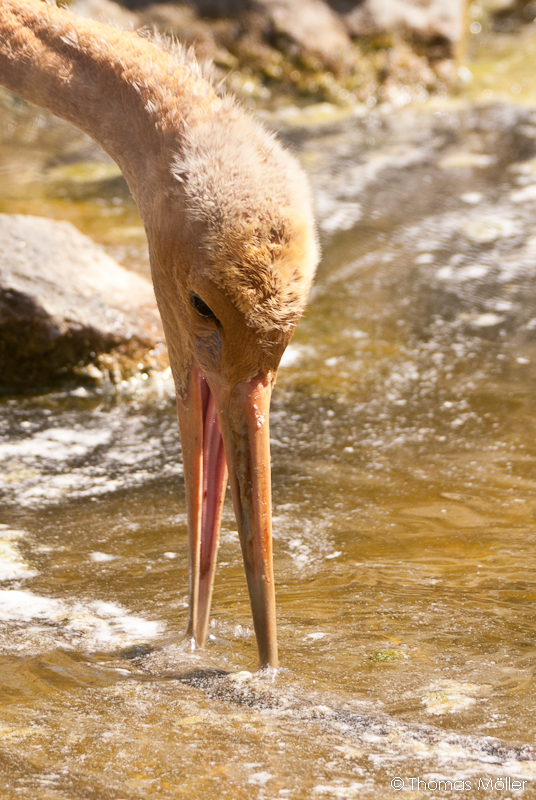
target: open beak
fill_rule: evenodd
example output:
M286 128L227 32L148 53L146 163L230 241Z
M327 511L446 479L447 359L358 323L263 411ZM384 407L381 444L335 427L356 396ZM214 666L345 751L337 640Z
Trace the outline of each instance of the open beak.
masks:
M272 390L272 379L261 375L230 388L213 372L207 376L195 365L191 373L189 389L185 400L177 400L183 455L189 528L189 620L187 633L195 647L203 647L207 636L221 518L228 468L233 502L243 557L261 668L277 666L275 598L272 557L270 453L269 442L269 409Z

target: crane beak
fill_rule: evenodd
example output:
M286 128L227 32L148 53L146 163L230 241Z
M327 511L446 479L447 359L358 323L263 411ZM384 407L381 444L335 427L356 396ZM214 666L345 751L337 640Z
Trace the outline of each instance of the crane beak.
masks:
M207 636L222 509L228 468L233 502L243 557L261 668L277 668L275 593L272 559L270 451L269 440L269 409L273 383L271 378L261 375L229 388L217 373L206 375L194 364L186 399L177 400L183 455L189 526L189 615L188 634L194 647L203 647Z

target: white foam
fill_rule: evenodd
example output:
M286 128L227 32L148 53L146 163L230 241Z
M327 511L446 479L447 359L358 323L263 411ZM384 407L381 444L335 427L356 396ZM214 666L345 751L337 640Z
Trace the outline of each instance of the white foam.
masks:
M60 646L66 643L85 650L106 647L130 646L136 643L154 638L163 631L163 624L134 615L115 602L93 601L86 603L77 600L69 601L46 597L25 590L0 590L0 621L17 624L40 621L54 624L54 628L47 628L40 642L43 647ZM3 642L0 638L0 650L9 650L12 643L9 635ZM25 643L19 634L16 649L24 649ZM35 633L34 628L27 628L28 636L32 639Z
M267 771L260 771L249 776L248 780L248 784L262 786L266 786L267 782L273 779L273 775Z
M439 165L441 169L464 168L481 168L488 167L496 161L495 155L470 152L471 151L458 151L449 154L440 160Z
M509 196L511 201L515 203L519 203L536 200L536 184L531 184L521 189L517 190L511 192Z
M79 430L64 428L50 428L45 430L37 432L32 438L28 438L17 441L4 442L0 444L0 457L8 458L17 457L21 458L30 457L55 460L59 461L82 456L95 447L107 443L111 437L111 431Z
M462 225L462 231L469 239L480 244L495 242L498 239L511 237L519 233L519 226L514 220L495 215L491 215L470 220Z
M484 196L481 192L468 192L460 195L460 199L464 202L468 204L475 205L481 202Z
M23 558L15 542L26 535L25 531L13 529L3 523L0 527L0 581L9 580L17 580L32 577L38 574Z
M474 317L472 320L473 324L478 327L491 327L499 324L504 321L504 317L491 313L484 313Z
M12 621L30 621L34 619L46 619L52 621L58 621L65 612L64 604L57 600L36 595L31 592L22 590L0 590L0 620L7 622Z
M416 257L415 263L419 265L428 265L434 263L435 257L433 253L425 252Z
M325 233L332 234L338 231L350 230L363 216L362 206L359 202L347 201L348 202L340 201L321 219L320 226ZM329 200L322 204L327 207L321 210L327 211L330 204Z
M326 555L324 559L329 560L337 558L341 555L342 555L342 551L335 551L330 554ZM346 447L345 450L347 449Z
M443 680L431 686L431 690L424 695L422 701L426 708L428 714L439 716L447 714L454 714L466 710L477 702L476 698L487 694L490 686L459 682L454 680Z
M286 368L287 367L292 367L301 361L305 353L306 348L302 345L296 344L290 344L284 352L280 362L280 367Z
M98 551L94 551L89 554L90 560L94 562L108 562L114 560L115 556Z
M364 785L363 783L353 781L349 783L343 783L343 781L335 781L331 784L317 784L312 790L313 794L318 795L327 795L338 798L344 798L357 797L362 793Z
M57 427L53 427L39 432L35 434L35 438L39 438L49 440L61 442L65 444L81 444L88 447L93 447L107 443L111 437L111 432L107 430L81 430Z
M26 439L16 442L5 442L0 444L0 458L10 458L17 457L21 458L30 457L34 457L46 459L64 460L75 455L82 455L86 453L86 449L78 445L73 448L66 447L50 441L33 439Z
M183 472L178 455L178 430L174 419L170 418L169 427L155 435L144 415L126 415L121 407L108 413L94 416L90 425L52 425L32 435L0 439L0 458L3 462L3 468L0 472L0 488L4 501L13 502L19 506L35 506L58 502L65 497L84 497L111 493L128 486L138 485L157 475L174 475ZM171 461L163 455L170 442L175 446L175 456ZM68 463L77 458L78 464Z

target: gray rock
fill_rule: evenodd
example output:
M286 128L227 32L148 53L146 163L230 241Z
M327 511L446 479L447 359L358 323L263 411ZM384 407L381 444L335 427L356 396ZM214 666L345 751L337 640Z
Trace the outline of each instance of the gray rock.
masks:
M275 34L281 36L285 36L294 42L301 52L317 54L328 60L336 57L344 59L351 46L351 41L339 16L322 0L255 0L253 8L267 17Z
M342 60L352 47L351 40L339 15L322 0L249 0L239 3L230 1L217 3L204 0L195 0L191 3L158 3L147 6L140 15L143 24L176 34L189 43L195 43L196 51L199 52L199 43L203 44L206 39L226 39L251 35L261 41L279 39L284 51L292 50L295 54L314 54L327 61ZM224 18L240 22L238 26L224 32L221 26Z
M471 17L474 13L477 20L483 22L485 26L496 32L511 32L518 31L524 24L532 24L536 18L536 3L532 0L484 0L472 10Z
M44 387L66 379L105 380L119 382L135 374L166 368L167 358L161 324L151 284L144 278L121 267L98 246L68 223L28 216L0 214L0 388L5 389Z
M304 53L316 53L325 58L341 57L350 46L349 37L373 36L389 33L396 33L428 43L439 39L454 45L460 40L463 33L466 9L466 0L190 0L189 3L174 3L178 13L185 14L193 8L202 16L216 18L228 17L237 18L253 12L261 17L272 35L289 37ZM77 3L93 3L110 2L110 0L76 0ZM143 0L125 3L130 6L138 8L144 5ZM496 3L508 4L514 0L492 0Z
M211 60L218 56L221 50L217 41L223 32L221 21L208 20L200 18L192 6L180 3L169 2L148 4L139 15L139 24L149 30L155 29L165 34L178 38L186 47L194 46L198 58ZM229 34L232 38L235 33L232 21L224 21L223 28L231 27Z
M112 0L73 0L68 7L76 14L81 17L91 18L102 22L111 24L122 29L134 29L138 27L139 21L136 14L124 8L116 2Z
M436 39L444 40L455 45L463 35L466 0L365 0L361 2L346 3L351 7L343 16L349 32L353 36L367 36L388 33L399 33L404 36L430 42Z
M464 0L188 0L167 2L140 0L120 0L136 17L140 26L171 34L187 46L193 46L198 56L215 64L217 77L231 90L247 101L264 101L273 93L285 93L334 102L381 100L422 95L424 91L444 93L450 85L457 85L458 78L454 63L455 46L462 36L464 21ZM113 0L73 0L75 5L100 18L112 15Z

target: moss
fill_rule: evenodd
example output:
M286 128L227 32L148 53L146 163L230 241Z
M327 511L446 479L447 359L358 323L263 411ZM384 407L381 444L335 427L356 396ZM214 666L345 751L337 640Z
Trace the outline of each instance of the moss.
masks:
M398 653L393 650L382 650L374 653L370 656L370 660L374 662L382 663L387 662L395 662L398 658Z
M350 63L347 57L344 63L326 64L317 56L305 53L293 56L265 46L257 47L247 42L237 42L233 55L238 65L226 79L226 87L244 97L257 101L255 105L263 105L262 101L282 101L290 97L304 103L327 102L343 105L368 102L374 97L375 102L389 101L399 104L402 90L405 95L404 101L423 99L431 94L445 95L458 81L454 62L450 59L428 59L422 47L418 48L397 37L385 36L361 41L352 47Z
M0 342L1 390L36 389L62 385L73 381L87 385L118 384L131 378L164 371L169 366L165 345L134 339L128 342L115 341L111 336L107 341L90 329L71 331L51 341L47 331L36 319L32 325L11 326L9 331L3 330Z

